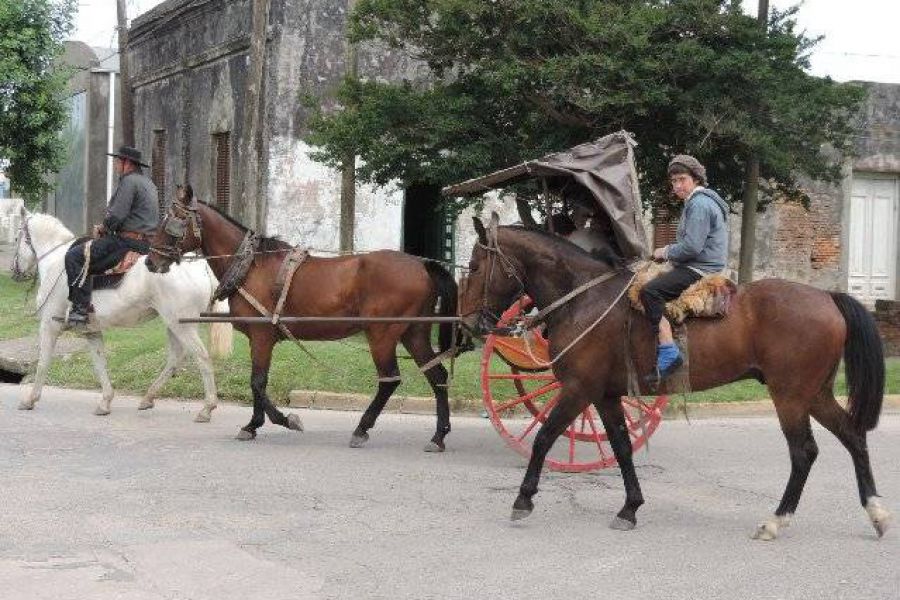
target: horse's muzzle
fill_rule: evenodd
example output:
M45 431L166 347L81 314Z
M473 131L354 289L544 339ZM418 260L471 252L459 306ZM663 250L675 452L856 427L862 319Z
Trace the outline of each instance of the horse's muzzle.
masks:
M477 337L482 337L494 332L494 328L498 319L492 316L486 311L482 310L462 317L460 322L463 328L471 335Z

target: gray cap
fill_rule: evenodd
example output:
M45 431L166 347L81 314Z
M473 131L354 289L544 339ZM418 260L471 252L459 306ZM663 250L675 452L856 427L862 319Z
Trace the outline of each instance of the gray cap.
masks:
M707 185L706 171L705 167L695 158L689 155L676 155L669 163L667 171L670 175L674 167L679 166L685 169L696 179L703 185Z

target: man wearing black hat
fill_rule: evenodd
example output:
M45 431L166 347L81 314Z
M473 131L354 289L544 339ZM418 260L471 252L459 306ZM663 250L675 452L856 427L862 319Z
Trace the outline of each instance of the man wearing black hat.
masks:
M707 188L706 169L696 158L688 155L678 155L671 160L667 170L674 195L685 204L677 230L675 243L653 251L654 260L672 263L673 268L647 283L641 291L640 298L659 342L657 353L657 381L661 380L675 372L684 362L674 341L671 327L664 315L666 302L676 299L686 289L705 275L722 271L726 265L728 250L728 206L716 192Z
M156 188L152 181L142 174L141 167L149 167L142 162L140 150L123 145L116 153L108 154L114 157L114 167L119 180L108 205L103 223L98 229L96 239L80 244L73 245L66 254L65 263L69 283L71 307L67 321L70 326L85 325L90 311L91 285L91 275L104 272L118 264L130 250L145 254L149 252L151 239L159 221L159 209Z

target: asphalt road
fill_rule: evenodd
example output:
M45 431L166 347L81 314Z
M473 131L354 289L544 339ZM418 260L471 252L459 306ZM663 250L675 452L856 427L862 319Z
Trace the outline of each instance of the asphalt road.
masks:
M446 454L422 453L434 424L430 417L392 414L383 416L365 449L349 449L348 440L359 413L300 410L307 430L302 434L268 425L252 443L233 440L236 429L250 418L248 407L222 405L208 425L191 422L197 404L161 400L152 412L136 412L136 398L117 398L110 417L91 415L97 394L48 388L34 413L17 411L19 389L0 384L0 599L160 600L437 598L492 599L609 598L622 599L900 599L900 526L878 541L858 500L849 456L826 431L815 429L821 450L793 525L775 542L751 541L749 534L776 506L789 470L786 446L775 421L766 417L665 422L636 460L647 502L639 513L638 529L626 533L606 528L624 498L617 470L591 474L545 474L532 517L513 524L507 518L525 467L521 459L506 448L485 419L456 417ZM876 478L887 508L900 509L900 415L887 415L869 439Z

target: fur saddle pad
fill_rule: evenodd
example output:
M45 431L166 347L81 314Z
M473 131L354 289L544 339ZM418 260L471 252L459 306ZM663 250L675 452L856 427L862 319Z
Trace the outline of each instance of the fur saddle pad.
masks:
M732 297L737 291L737 285L722 274L711 274L705 276L686 289L679 298L667 303L666 308L666 315L671 323L676 325L683 322L689 317L722 317L728 314ZM639 299L639 295L644 285L657 276L664 272L668 268L652 263L650 266L640 271L628 292L629 299L633 308L643 313L644 309Z

